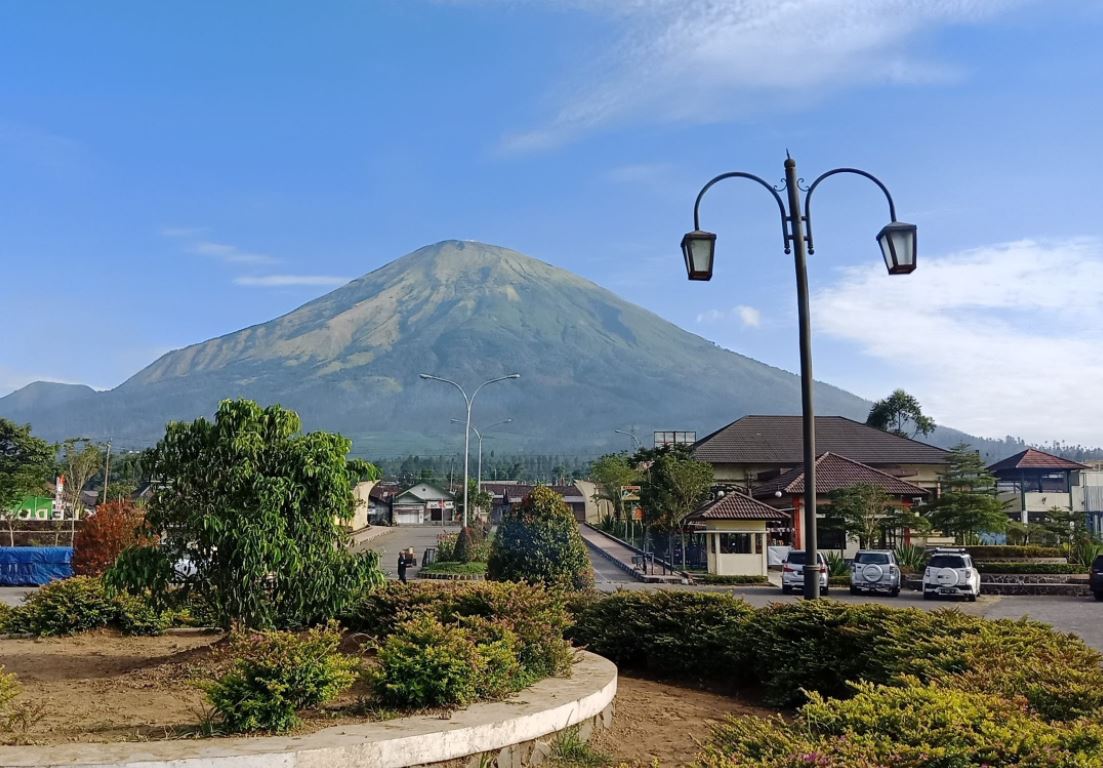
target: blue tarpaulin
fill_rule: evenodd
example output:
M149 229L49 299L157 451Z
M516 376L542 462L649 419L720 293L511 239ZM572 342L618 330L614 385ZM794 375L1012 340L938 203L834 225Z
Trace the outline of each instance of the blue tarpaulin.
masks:
M0 547L0 586L40 586L55 580L73 576L71 561L73 551L71 547Z

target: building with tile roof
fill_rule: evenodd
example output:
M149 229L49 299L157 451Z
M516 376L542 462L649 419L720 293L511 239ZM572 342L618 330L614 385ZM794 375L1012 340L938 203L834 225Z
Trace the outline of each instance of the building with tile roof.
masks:
M996 477L999 497L1005 504L1010 517L1023 523L1040 522L1054 507L1068 512L1075 509L1089 514L1096 510L1088 509L1084 500L1091 494L1078 493L1081 478L1090 476L1090 467L1034 448L1029 448L989 466L988 470ZM1082 499L1078 506L1075 502L1074 497Z
M789 526L789 513L770 506L736 491L730 491L707 503L686 518L685 522L691 526L696 536L704 536L707 569L710 574L722 576L766 576L768 567L768 548L772 542L771 527Z

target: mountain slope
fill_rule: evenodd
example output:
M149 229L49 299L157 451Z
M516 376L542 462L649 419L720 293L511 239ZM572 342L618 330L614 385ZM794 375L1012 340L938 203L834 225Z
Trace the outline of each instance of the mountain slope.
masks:
M652 428L709 431L745 413L799 413L799 380L795 375L722 349L573 274L507 249L471 242L447 241L422 248L272 321L168 353L113 390L43 407L20 391L0 399L0 415L32 422L37 432L53 439L79 433L136 445L155 441L168 419L189 419L211 412L221 398L243 396L298 409L307 427L338 430L352 437L364 454L390 455L408 451L452 453L458 432L447 420L463 415L462 398L452 387L418 379L422 371L452 378L469 387L494 376L517 371L523 378L489 387L476 401L476 423L511 417L514 421L488 449L591 452L625 442L611 430L634 425L645 439ZM865 419L868 403L835 387L817 385L817 411Z

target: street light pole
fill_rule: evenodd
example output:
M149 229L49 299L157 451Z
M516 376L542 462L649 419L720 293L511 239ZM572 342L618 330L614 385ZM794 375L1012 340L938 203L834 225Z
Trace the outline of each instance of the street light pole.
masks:
M474 424L470 427L475 433L478 440L478 458L477 481L477 489L481 494L481 476L482 454L482 444L483 436L478 428ZM509 418L495 423L485 429L504 424L512 423L512 418ZM453 423L463 423L462 420L453 418L449 420Z
M816 459L810 314L806 256L814 253L810 207L812 195L818 185L828 177L843 173L861 176L875 183L887 198L891 221L876 235L889 274L910 274L916 267L916 226L897 221L894 202L886 186L869 172L853 168L838 168L822 173L806 189L797 174L795 161L788 154L784 164L785 176L781 187L775 187L756 175L743 172L730 172L714 177L699 192L694 205L694 231L686 234L682 241L682 250L689 279L706 281L712 278L716 235L700 230L700 206L705 193L718 182L732 178L745 178L760 184L771 193L777 203L781 219L784 253L793 253L797 288L801 385L804 492L804 514L803 547L806 554L803 595L808 599L818 599L820 592L818 551L815 464ZM805 191L804 206L802 215L800 192ZM786 192L786 199L782 200L781 192Z
M632 432L616 429L613 431L618 434L624 435L630 437L634 442L634 444L637 450L642 449L642 444L638 437Z
M430 380L439 381L453 386L460 392L464 399L466 407L464 465L464 487L463 491L464 505L462 524L467 528L468 516L469 453L472 409L474 401L480 390L487 385L495 382L520 378L520 373L515 373L485 381L476 388L470 397L460 385L452 380L425 373L420 373L419 377L424 380Z

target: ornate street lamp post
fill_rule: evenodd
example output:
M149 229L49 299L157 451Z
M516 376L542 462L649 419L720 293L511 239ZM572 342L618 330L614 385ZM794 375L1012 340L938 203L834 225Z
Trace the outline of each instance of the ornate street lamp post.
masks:
M700 205L705 193L718 182L732 178L745 178L758 183L770 192L778 205L782 225L784 253L794 253L798 308L802 410L804 481L804 550L806 554L803 595L808 599L818 599L820 591L818 557L815 464L816 457L810 322L806 254L814 254L810 203L814 191L823 180L837 174L855 174L868 179L879 187L887 199L891 221L876 235L889 274L908 274L916 268L916 226L897 221L894 202L886 186L872 174L856 168L838 168L822 173L806 189L797 174L795 161L786 154L784 182L777 188L756 175L739 171L721 174L712 179L700 190L694 205L694 230L683 237L681 245L689 280L708 281L713 275L716 235L700 229ZM799 194L805 192L803 215Z
M465 528L468 523L468 499L469 455L471 424L472 408L475 398L483 387L489 384L501 381L520 378L520 373L515 373L485 381L476 388L470 397L460 385L454 381L422 372L419 377L424 380L432 380L449 384L459 390L465 401L466 409L464 458L464 507L462 523Z

